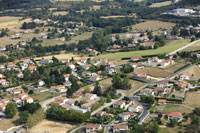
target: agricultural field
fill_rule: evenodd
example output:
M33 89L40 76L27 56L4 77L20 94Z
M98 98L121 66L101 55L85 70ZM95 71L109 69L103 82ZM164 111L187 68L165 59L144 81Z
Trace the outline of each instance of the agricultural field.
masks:
M81 58L77 55L71 54L60 54L58 55L52 55L55 57L59 59L59 60L64 59L71 59L72 57L76 60L80 59ZM35 58L35 60L48 59L52 59L52 56L45 56L41 57Z
M51 121L44 119L46 120L43 120L40 122L35 126L30 129L29 133L42 133L46 132L51 133L65 133L70 130L74 128L76 126L68 123L61 122L57 122Z
M167 6L172 4L172 1L166 1L164 2L154 3L148 7L154 8L159 7Z
M117 18L131 17L136 17L136 14L134 14L127 16L123 15L119 15L107 16L101 16L100 18L104 19Z
M166 104L164 108L163 113L166 114L170 112L174 112L187 113L191 113L193 110L181 104L180 105L176 104Z
M0 29L3 28L7 28L11 30L12 31L17 32L22 31L20 28L23 23L26 22L30 22L31 20L32 19L27 19L20 21L18 21L22 18L21 17L17 17L3 16L5 17L0 17Z
M189 92L186 94L186 98L185 99L184 104L192 108L199 107L200 105L200 101L199 103L200 99L200 92L199 91L197 92Z
M186 40L177 40L166 42L168 43L164 46L157 49L147 50L136 51L126 52L113 53L107 54L103 54L95 58L106 58L110 60L120 60L122 58L129 58L133 56L144 56L151 55L164 54L164 53L166 54L171 52L191 42L190 41L189 39L188 39L184 39Z
M74 42L88 39L92 37L92 33L94 32L85 32L80 35L75 36L71 38L71 40L67 43L71 43Z
M173 72L170 72L163 69L152 67L154 68L148 68L140 69L136 70L139 72L143 72L147 73L147 75L157 78L164 78L169 76L173 74Z
M134 24L132 28L136 30L148 30L146 29L152 30L156 30L162 28L171 28L176 25L174 24L176 23L172 23L159 21L150 20L150 21L143 22L135 25Z
M129 94L131 94L138 89L146 84L147 83L140 82L135 80L131 80L129 81L131 84L131 89L129 90L127 90L126 95L129 96L131 95Z
M57 16L62 15L67 15L69 13L65 11L56 11L58 12L53 12L53 15Z
M41 102L50 98L55 97L55 94L47 92L44 92L35 94L28 95L34 99L39 101L40 102Z
M183 72L183 74L189 76L190 78L199 79L200 79L200 66L198 65L196 65L187 70Z
M200 50L200 42L198 42L193 45L183 50L184 51L193 51Z

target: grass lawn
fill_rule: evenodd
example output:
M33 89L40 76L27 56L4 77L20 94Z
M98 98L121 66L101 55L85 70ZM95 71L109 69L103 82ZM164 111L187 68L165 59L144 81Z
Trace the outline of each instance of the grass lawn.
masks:
M40 102L48 99L56 96L55 94L47 92L44 92L35 94L28 95L34 99L39 101Z
M172 128L168 127L164 128L160 128L159 133L178 133L180 131L184 132L186 130L182 129L179 129L179 127Z
M146 83L141 82L133 80L129 80L129 81L131 84L131 88L129 91L128 89L126 95L129 96L131 95L129 94L131 94L136 90L145 85Z
M66 54L52 55L55 57L59 59L59 60L64 59L71 59L72 57L76 60L80 59L81 58L77 55L70 53L72 54ZM34 58L35 60L46 59L52 59L52 56L42 56L44 57L40 57Z
M126 52L120 52L116 53L104 54L101 55L96 57L96 59L102 58L106 58L110 60L118 60L122 58L128 58L134 56L145 56L150 55L165 54L169 53L189 43L191 41L188 39L184 40L178 40L170 41L164 46L157 49L147 50L136 51Z
M133 24L133 29L146 30L147 29L156 30L162 28L170 28L174 26L176 24L174 23L164 22L160 21L150 20L145 22L144 22L134 25Z
M134 2L142 2L144 0L134 0Z
M154 3L148 7L154 8L157 7L161 7L171 5L172 3L172 1L166 1L164 2Z
M71 38L71 40L66 43L72 43L77 41L84 40L88 39L92 37L92 33L94 32L85 32L80 35L75 36Z

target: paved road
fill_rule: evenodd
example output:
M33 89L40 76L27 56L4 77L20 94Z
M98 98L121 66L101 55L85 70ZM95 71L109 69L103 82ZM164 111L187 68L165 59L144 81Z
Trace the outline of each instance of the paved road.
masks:
M190 43L172 52L166 55L168 56L172 56L178 52L191 46L195 44L196 43L200 42L200 40L196 40L196 41Z

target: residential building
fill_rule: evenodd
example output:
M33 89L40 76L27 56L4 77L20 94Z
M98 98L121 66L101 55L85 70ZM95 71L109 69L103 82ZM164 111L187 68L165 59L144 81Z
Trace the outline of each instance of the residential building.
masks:
M113 133L118 132L116 133L124 132L129 130L128 127L128 125L114 125L113 128Z
M168 113L168 120L170 123L170 120L174 119L178 120L178 122L182 121L183 117L183 115L179 112L172 112Z
M101 130L102 128L103 127L99 124L88 124L84 127L86 127L86 133L96 133L96 132Z
M113 104L113 108L117 109L121 109L125 107L126 105L125 101L121 100L122 101L118 101Z
M128 106L128 111L131 112L136 112L137 113L141 111L142 109L142 107L136 103L133 103L129 108Z

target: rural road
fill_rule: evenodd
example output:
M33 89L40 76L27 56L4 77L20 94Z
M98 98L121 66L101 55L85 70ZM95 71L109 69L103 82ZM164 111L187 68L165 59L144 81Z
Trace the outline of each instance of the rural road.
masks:
M166 55L168 56L172 56L178 52L191 46L195 44L196 43L200 42L200 40L196 40L196 41L190 43L172 52Z

